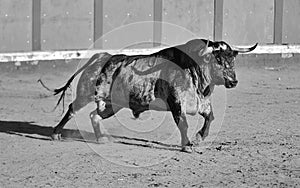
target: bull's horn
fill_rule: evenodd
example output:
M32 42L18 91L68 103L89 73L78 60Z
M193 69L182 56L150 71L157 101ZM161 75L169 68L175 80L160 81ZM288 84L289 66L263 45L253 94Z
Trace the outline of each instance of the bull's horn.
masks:
M257 47L258 43L257 43L253 46L248 48L234 47L235 46L231 47L232 49L232 50L242 53L244 53L252 51Z
M209 46L209 40L207 40L207 43L204 49L200 50L198 54L200 56L204 56L205 55L213 52L213 47L209 47L208 44Z

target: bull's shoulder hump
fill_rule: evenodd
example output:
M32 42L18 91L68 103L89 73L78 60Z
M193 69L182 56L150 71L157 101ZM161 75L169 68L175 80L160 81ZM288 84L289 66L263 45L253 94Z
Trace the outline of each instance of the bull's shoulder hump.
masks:
M138 61L143 61L143 60L147 61L147 59L149 59L155 55L149 54L151 55L133 55L127 56L126 63L125 62L124 66L127 66L137 62L137 61L140 62Z
M111 60L115 60L113 61L120 60L124 60L129 57L130 56L128 56L124 54L114 54L116 55L112 55Z

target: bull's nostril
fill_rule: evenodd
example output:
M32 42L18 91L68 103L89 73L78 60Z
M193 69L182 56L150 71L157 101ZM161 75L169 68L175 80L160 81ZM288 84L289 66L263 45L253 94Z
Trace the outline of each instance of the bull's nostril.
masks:
M232 82L232 86L235 87L237 85L238 81L236 80Z

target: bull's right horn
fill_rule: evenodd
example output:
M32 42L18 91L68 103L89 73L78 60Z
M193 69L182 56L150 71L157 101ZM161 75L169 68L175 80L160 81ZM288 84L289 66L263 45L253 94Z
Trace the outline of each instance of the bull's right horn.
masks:
M234 46L230 48L233 48L231 49L240 53L246 53L252 51L257 47L258 43L257 43L253 46L248 48L234 47Z

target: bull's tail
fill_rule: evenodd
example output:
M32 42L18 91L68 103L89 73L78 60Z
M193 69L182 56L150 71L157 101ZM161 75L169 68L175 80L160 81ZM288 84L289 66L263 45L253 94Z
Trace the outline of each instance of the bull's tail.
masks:
M72 75L64 86L61 87L53 90L49 89L42 81L43 80L39 79L38 82L40 82L42 86L48 90L53 92L53 95L57 95L62 92L62 93L54 109L55 110L57 108L61 101L63 101L63 112L64 110L64 99L66 90L69 88L72 82L76 76L84 70L90 65L94 63L95 61L101 57L101 54L99 53L97 53L90 58L86 64L85 64Z

